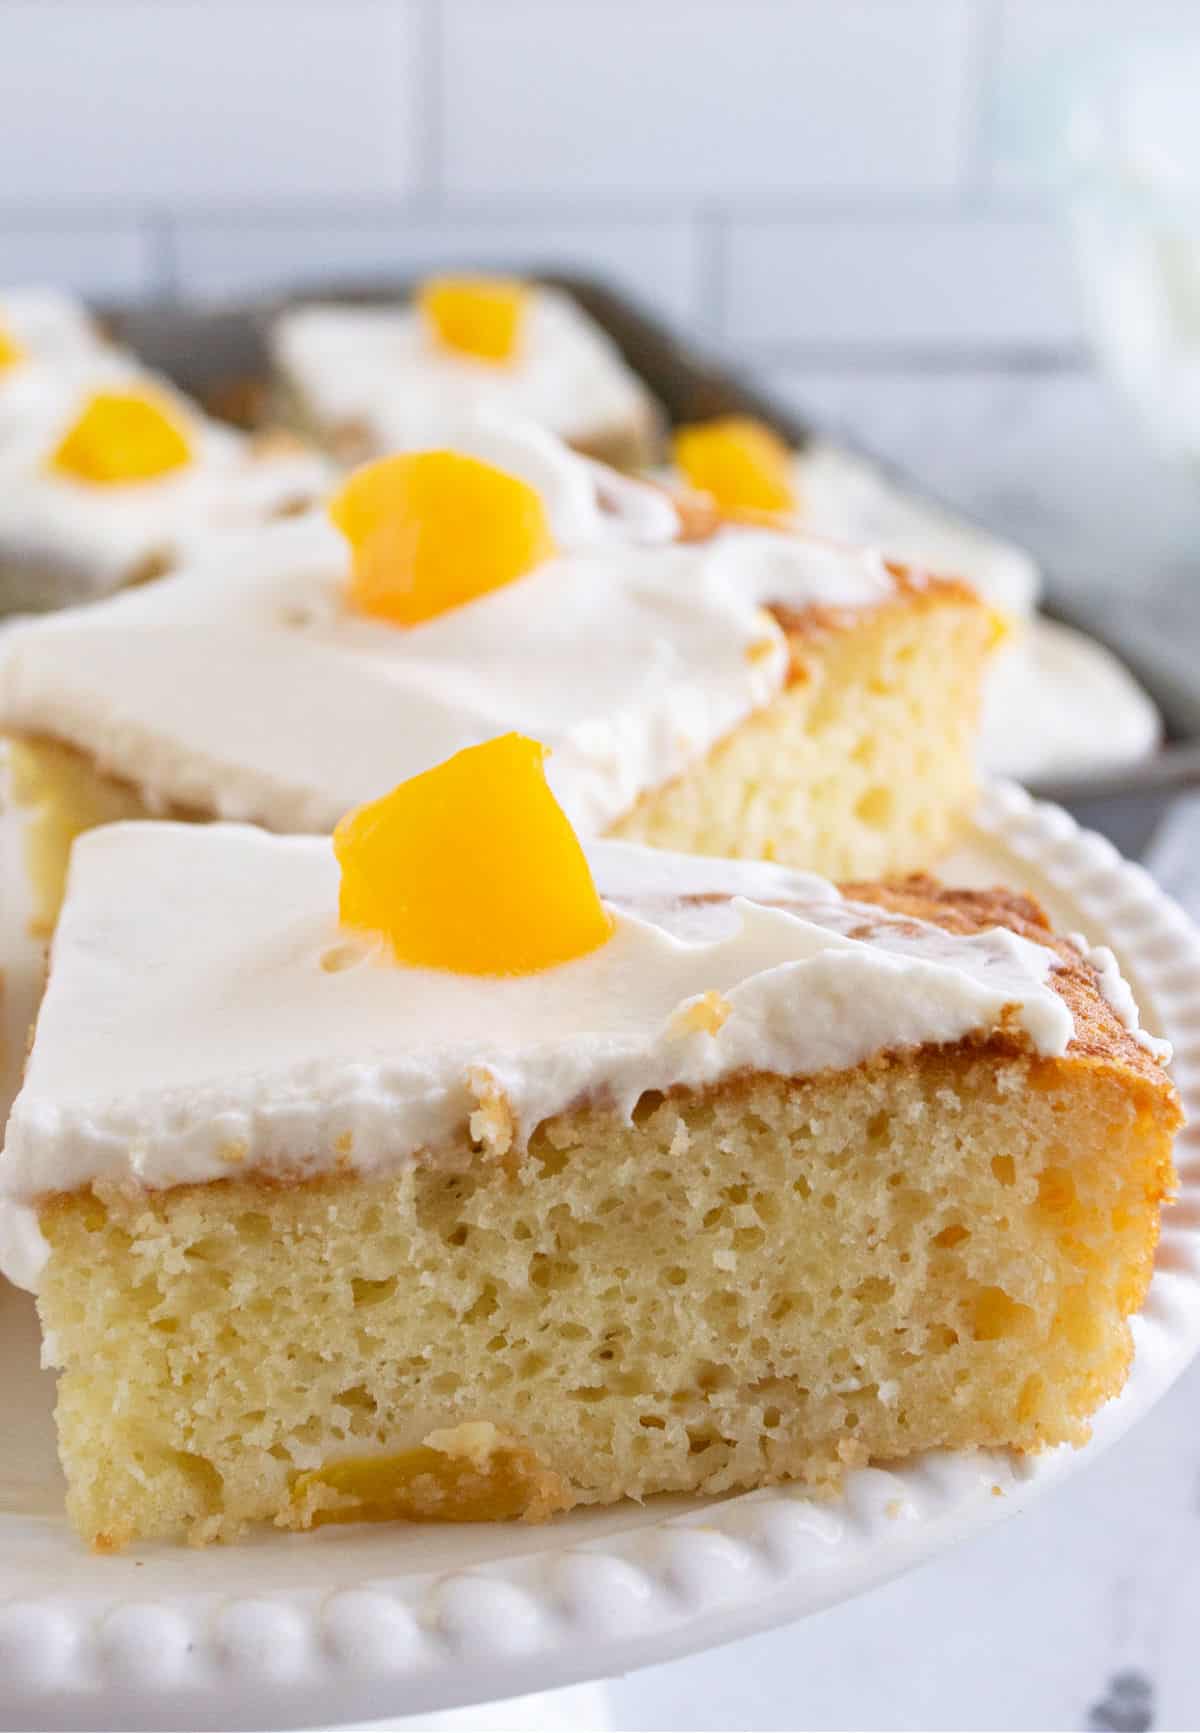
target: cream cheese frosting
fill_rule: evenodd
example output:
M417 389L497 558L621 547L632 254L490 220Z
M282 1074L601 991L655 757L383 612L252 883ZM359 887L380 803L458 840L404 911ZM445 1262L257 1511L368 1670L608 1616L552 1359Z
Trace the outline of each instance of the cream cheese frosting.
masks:
M1028 780L1096 775L1135 763L1154 752L1162 736L1162 722L1152 701L1120 661L1096 640L1056 622L1039 619L1030 623L997 657L986 680L979 744L980 761L993 773Z
M173 566L203 546L209 534L266 521L291 506L309 504L324 491L331 474L322 456L292 443L274 449L209 419L165 381L115 356L62 367L30 364L0 396L0 607L48 608L109 593L153 561ZM153 479L124 484L94 484L53 471L47 459L95 390L149 390L166 401L186 435L192 456L186 465Z
M560 553L523 578L417 626L403 629L353 610L347 596L348 547L321 513L224 541L218 558L87 608L18 624L0 642L0 726L73 743L105 770L135 783L153 809L175 804L284 831L328 831L344 812L470 744L514 728L551 746L550 782L578 829L604 831L643 793L680 773L783 688L789 661L784 633L762 606L866 608L889 600L897 585L880 556L798 535L731 527L706 542L663 544L675 527L674 508L659 490L616 477L534 428L503 428L486 420L456 441L533 480L542 494Z
M466 416L484 408L532 420L570 441L583 441L648 419L652 412L649 394L610 340L569 296L552 288L531 286L520 349L511 362L493 364L452 352L438 344L415 306L309 305L285 312L272 332L273 361L307 420L326 431L361 424L376 452L436 444Z
M952 512L915 497L873 462L821 440L798 452L794 464L804 523L815 533L878 545L897 558L937 572L960 575L1018 625L987 673L979 749L980 764L992 773L1030 781L1095 774L1127 766L1152 753L1161 738L1161 722L1151 700L1120 662L1097 641L1034 614L1042 588L1038 566L1024 550L991 534Z
M990 603L1017 621L1032 616L1041 593L1041 576L1033 558L1024 550L993 535L951 511L914 496L910 490L894 482L879 464L826 441L814 441L795 455L795 472L803 522L815 533L855 543L878 545L895 558L928 570L967 579Z
M33 1046L0 1161L0 1261L13 1280L33 1282L40 1253L31 1207L41 1196L101 1181L160 1188L258 1171L300 1178L332 1170L385 1173L444 1145L494 1091L501 1091L520 1138L580 1099L601 1097L628 1115L643 1091L711 1084L746 1069L796 1076L852 1066L875 1054L1017 1027L1039 1055L1062 1055L1074 1034L1070 1009L1054 988L1055 952L1001 928L963 936L847 900L826 880L763 863L700 860L604 841L588 847L597 887L615 917L612 940L586 956L527 977L483 978L409 967L337 923L338 871L328 838L274 837L249 826L121 823L91 832L78 843ZM687 1015L712 994L719 995L724 1020Z

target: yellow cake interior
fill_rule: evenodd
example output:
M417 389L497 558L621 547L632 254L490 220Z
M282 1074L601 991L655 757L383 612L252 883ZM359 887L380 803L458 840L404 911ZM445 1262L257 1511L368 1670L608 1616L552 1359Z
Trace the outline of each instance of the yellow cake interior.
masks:
M38 1304L62 1368L58 1418L73 1521L97 1547L149 1536L228 1537L255 1520L289 1525L395 1516L543 1516L560 1507L671 1491L717 1493L794 1476L816 1490L834 1489L846 1465L938 1447L1004 1446L1027 1450L1086 1437L1088 1414L1122 1384L1131 1351L1126 1316L1140 1304L1149 1277L1176 1116L1166 1084L1093 1060L1043 1060L968 1047L884 1059L799 1082L764 1076L697 1093L643 1097L630 1126L596 1103L541 1125L520 1157L485 1119L392 1178L341 1176L286 1187L243 1178L155 1193L88 1191L48 1200L40 1216L52 1249Z
M903 596L844 627L807 626L789 633L795 677L778 699L729 735L711 754L668 785L645 794L611 832L616 837L653 846L709 855L773 859L836 879L881 877L927 868L952 846L972 808L975 790L974 750L983 672L995 638L995 619L973 597L952 585L925 595Z
M71 846L76 836L99 824L152 816L138 791L129 783L104 775L86 755L53 739L39 738L12 738L8 744L9 779L13 801L25 810L22 843L31 892L31 930L44 937L52 931L64 893Z

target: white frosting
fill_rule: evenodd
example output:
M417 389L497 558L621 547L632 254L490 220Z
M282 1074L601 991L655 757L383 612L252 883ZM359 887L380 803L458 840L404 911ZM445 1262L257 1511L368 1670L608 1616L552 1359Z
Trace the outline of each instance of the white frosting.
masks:
M650 403L644 386L626 366L614 344L569 296L549 288L531 288L519 353L509 362L494 364L452 352L436 342L421 314L412 306L309 305L283 313L272 331L273 362L313 423L330 432L348 423L362 424L376 452L438 444L464 416L482 408L533 420L567 440L583 440L645 418Z
M571 551L608 546L661 546L676 539L681 522L671 498L663 490L624 475L610 467L572 452L559 438L534 421L517 420L485 407L445 427L448 448L491 464L519 477L539 494L557 544Z
M8 1198L0 1186L0 1274L17 1286L35 1291L39 1278L48 1258L49 1248L39 1226L36 1210L28 1204ZM42 1364L54 1364L50 1360L44 1359Z
M895 558L933 572L966 578L987 600L1010 616L1023 619L1033 614L1041 588L1040 574L1032 558L1023 550L992 535L955 514L919 498L893 482L878 464L834 445L816 441L795 456L795 469L804 522L815 533L855 543L879 546Z
M963 576L996 607L1023 624L988 669L979 745L980 763L990 772L1023 780L1084 775L1123 767L1149 755L1159 743L1162 725L1152 702L1114 656L1094 641L1061 625L1033 617L1042 584L1036 564L1026 552L898 486L873 462L822 441L799 452L795 461L804 524L816 533L880 547L897 558L934 572Z
M337 924L338 871L328 839L274 837L250 827L123 824L94 830L77 844L34 1043L0 1163L0 1254L12 1279L35 1281L39 1251L28 1206L42 1195L105 1180L161 1188L258 1170L298 1177L335 1169L386 1172L439 1148L469 1121L487 1084L502 1090L521 1137L583 1097L602 1097L628 1116L643 1091L710 1084L744 1069L794 1076L850 1067L878 1052L951 1042L1015 1022L1038 1054L1063 1054L1074 1034L1071 1012L1052 984L1055 953L1001 928L963 937L844 900L827 881L764 864L696 860L611 842L588 850L599 890L616 917L612 940L587 956L528 977L480 978L405 966ZM720 995L726 1016L716 1032L688 1026L680 1014L710 991Z
M21 378L29 365L73 363L110 352L87 310L79 301L56 290L45 288L14 289L0 291L0 332L14 341L22 352L23 358L0 370L0 395Z
M1133 764L1153 753L1161 738L1161 722L1153 703L1121 663L1094 639L1054 622L1036 619L1003 648L988 673L979 743L980 762L993 773L1023 780L1085 776Z
M1082 933L1069 934L1069 940L1096 973L1098 989L1122 1026L1142 1048L1164 1064L1169 1063L1172 1057L1171 1042L1152 1035L1141 1027L1138 1009L1132 989L1121 973L1120 966L1114 953L1108 946L1093 946Z
M0 725L72 742L104 768L137 784L153 806L173 802L282 831L328 831L345 811L474 742L515 728L551 746L550 781L576 824L587 833L605 829L649 789L676 776L782 688L789 661L783 633L761 604L871 606L894 594L894 581L878 556L791 534L730 528L706 543L654 545L672 510L651 488L623 482L606 521L595 503L615 487L609 474L529 430L510 430L502 453L492 428L479 437L508 469L537 469L562 552L520 580L408 630L358 613L347 602L347 546L321 514L280 523L223 546L220 558L90 607L14 626L0 642Z
M166 381L115 355L70 366L28 366L0 396L0 607L48 607L105 594L119 587L152 557L173 565L201 546L210 534L267 520L291 504L310 502L323 492L330 476L327 464L318 454L300 449L258 450L245 435L210 420ZM186 465L154 479L125 484L94 484L55 472L48 464L51 453L97 389L148 390L166 400L188 439L192 457Z

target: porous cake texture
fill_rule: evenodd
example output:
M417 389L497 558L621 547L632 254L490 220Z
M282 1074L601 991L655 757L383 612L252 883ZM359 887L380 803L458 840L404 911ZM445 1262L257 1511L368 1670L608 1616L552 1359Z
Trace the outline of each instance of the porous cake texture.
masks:
M800 615L777 614L787 633L790 662L786 686L775 700L725 737L697 764L643 795L612 828L611 835L651 846L725 857L759 858L793 864L836 879L901 874L927 868L953 846L975 801L974 751L981 686L996 627L961 584L942 582L922 589L902 587L893 602L853 618L816 609Z
M149 1536L228 1539L256 1521L298 1528L346 1520L540 1518L566 1507L672 1491L723 1492L792 1478L831 1493L848 1467L938 1447L1007 1446L1028 1451L1087 1438L1089 1415L1123 1384L1131 1352L1127 1319L1146 1293L1179 1113L1160 1056L1104 973L1022 898L911 885L835 892L773 868L694 862L601 844L591 857L618 921L607 948L517 985L449 979L371 960L313 916L327 845L230 828L115 826L81 844L24 1095L13 1114L6 1154L9 1208L34 1210L49 1250L35 1280L47 1341L61 1368L58 1420L73 1521L101 1549ZM235 947L212 918L210 967L185 929L201 876L247 941L236 984L224 982ZM150 1011L154 1062L140 1095L109 1057ZM122 863L129 907L96 929L97 883ZM120 973L131 1001L97 1028L98 993ZM227 1076L211 1074L219 1041L230 1048ZM176 1008L186 959L193 1007ZM406 1048L395 1018L426 1036ZM269 893L278 915L257 931ZM181 936L160 925L169 901Z

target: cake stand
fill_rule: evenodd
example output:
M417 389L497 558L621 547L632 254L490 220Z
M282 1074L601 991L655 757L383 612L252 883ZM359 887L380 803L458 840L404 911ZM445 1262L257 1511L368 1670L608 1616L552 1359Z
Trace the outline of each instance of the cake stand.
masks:
M1147 1025L1175 1042L1175 1074L1192 1124L1179 1141L1180 1197L1166 1217L1148 1302L1134 1325L1137 1359L1124 1393L1099 1413L1090 1445L1021 1460L1002 1453L929 1454L900 1467L851 1473L842 1503L821 1505L786 1487L716 1500L662 1500L569 1514L547 1525L329 1527L311 1536L266 1534L229 1548L140 1547L115 1557L91 1557L66 1530L51 1433L52 1379L40 1370L30 1298L0 1285L0 1729L315 1727L426 1713L605 1677L795 1620L874 1586L1023 1507L1094 1457L1158 1400L1200 1345L1200 935L1146 874L1059 811L1000 783L987 789L969 845L945 872L958 882L1016 884L1040 896L1058 925L1112 946L1135 990ZM10 870L4 902L9 1056L19 1055L36 987L38 957L22 937L17 878Z

